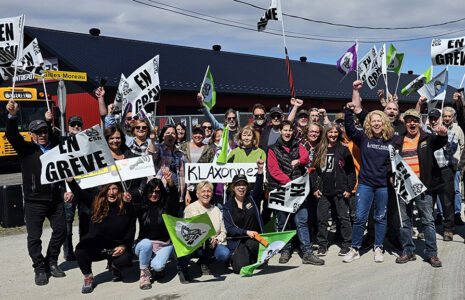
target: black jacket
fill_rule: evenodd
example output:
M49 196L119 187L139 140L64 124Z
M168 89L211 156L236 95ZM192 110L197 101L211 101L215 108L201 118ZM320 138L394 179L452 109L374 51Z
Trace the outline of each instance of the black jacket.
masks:
M46 184L42 185L40 180L42 167L40 157L43 153L40 147L36 143L25 141L18 130L18 124L17 117L7 120L6 132L5 134L9 142L17 153L19 157L22 172L23 192L25 201L61 201L60 192L60 186L63 183ZM52 132L51 124L48 124L49 138L50 147L52 148L59 144L58 137Z
M434 156L434 152L440 149L447 144L448 140L447 136L432 135L427 133L420 129L420 135L417 148L417 153L419 162L420 174L420 179L425 186L427 187L429 191L435 191L442 187L444 183L443 178L442 180L440 169ZM393 145L397 150L402 151L405 135L399 137L394 141ZM389 163L389 173L392 174L391 166Z
M322 170L318 167L315 172L310 173L311 186L311 193L315 192L316 190L320 190L324 194L335 194L341 196L345 192L351 193L356 183L356 176L355 169L352 156L348 148L341 144L342 143L338 143L333 147L335 147L334 158L334 162L335 172L333 172L334 176L333 180L334 184L334 189L331 191L325 191L321 190L322 186L318 186L317 182L321 182L322 176Z

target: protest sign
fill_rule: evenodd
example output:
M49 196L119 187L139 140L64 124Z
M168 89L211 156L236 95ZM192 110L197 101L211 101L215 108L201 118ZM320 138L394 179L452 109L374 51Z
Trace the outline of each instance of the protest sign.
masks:
M8 65L16 59L17 55L21 55L22 50L23 38L24 20L25 18L23 14L22 16L7 18L0 19L0 65Z
M155 172L152 155L144 155L146 156L135 157L127 159L115 161L116 166L114 165L109 166L94 172L84 175L74 177L76 181L82 189L93 187L106 184L121 181L116 169L117 167L123 181L155 175Z
M42 66L43 71L39 72L41 76L45 71L46 70L58 71L58 59L53 57L49 58L43 58L43 63L41 64ZM17 74L16 78L16 82L24 83L35 82L42 82L42 78L35 78L35 74L33 73L25 73L23 74ZM46 82L54 79L45 79Z
M413 92L415 92L422 87L431 80L432 72L432 67L430 67L430 68L416 78L405 87L402 89L401 93L406 96L410 95Z
M123 103L131 104L133 116L134 115L138 114L147 104L160 101L160 94L161 90L159 80L159 54L142 65L129 76L128 76L123 84L123 95L122 93ZM125 105L121 109L126 110Z
M377 55L377 51L376 46L373 46L368 52L362 59L358 61L358 66L357 64L358 71L360 78L365 75L368 70L370 70L373 62L376 59Z
M40 159L42 165L41 176L41 183L46 184L61 181L67 178L86 174L112 165L114 161L105 139L104 139L102 130L98 124L76 135L68 137L65 141L42 155Z
M426 97L427 99L428 113L437 106L438 101L444 101L445 99L448 83L448 72L447 68L433 78L427 83L425 84L419 89L417 91L420 95Z
M208 66L207 69L204 79L201 85L200 92L203 96L205 105L207 106L210 111L212 108L216 103L216 92L214 83L211 71L210 70L210 66Z
M268 207L272 209L291 213L295 213L303 202L304 202L310 191L309 173L306 174L296 179L269 192L268 201Z
M16 60L10 64L12 66L5 67L1 67L0 73L0 77L3 81L12 78L14 75L15 67L17 64L17 75L23 74L43 74L43 63L44 63L39 46L37 39L34 39L27 47L22 50L22 56L16 65ZM33 75L29 76L33 79ZM15 77L18 78L18 76Z
M446 65L465 66L465 37L459 37L461 38L443 39L433 39L431 46L431 57L433 65Z
M121 76L118 86L116 95L114 100L115 108L115 112L119 112L123 109L122 108L126 106L126 101L124 101L123 96L123 89L125 86L125 84L128 85L127 81L126 83L126 78L123 73Z
M185 179L186 183L198 183L202 181L207 180L213 183L228 183L232 182L233 177L238 174L244 174L247 178L248 182L251 183L255 182L255 176L258 170L257 164L253 163L230 163L222 165L213 163L185 163Z
M357 70L357 52L358 44L356 43L350 47L337 62L337 67L338 71L345 75L351 71L353 71Z
M397 153L392 145L389 145L390 156L392 172L395 174L394 183L394 188L399 199L403 201L408 204L411 200L418 196L427 190L427 189L410 167L398 153Z
M257 30L260 31L264 31L266 28L269 19L270 20L276 20L281 21L283 20L280 0L271 0L271 2L270 7L266 10L264 14L260 19L257 24Z

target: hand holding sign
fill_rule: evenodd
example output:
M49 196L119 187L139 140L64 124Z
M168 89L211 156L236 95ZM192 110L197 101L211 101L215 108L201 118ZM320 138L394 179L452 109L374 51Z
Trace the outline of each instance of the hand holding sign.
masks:
M113 104L109 104L107 108L108 112L109 117L110 116L114 114L115 108L115 104L111 103Z
M420 106L427 102L427 97L423 96L421 96L418 101L418 103Z
M447 129L446 127L441 125L441 126L438 127L437 130L438 135L443 136L447 136Z
M103 98L104 98L105 93L105 89L102 86L98 87L95 91L95 95L98 99Z
M49 122L52 121L53 117L52 112L50 111L46 111L45 114L45 121Z
M259 234L255 231L248 231L250 230L246 231L247 236L251 237L249 238L254 238L255 236L255 235Z
M453 95L453 99L456 103L457 102L461 100L461 94L459 92L455 92Z
M201 107L205 107L204 98L204 96L200 93L198 93L197 96L197 98L196 98L199 103L199 104Z
M123 201L128 203L131 202L132 197L130 193L124 193L123 200Z
M19 110L19 107L17 103L12 99L10 99L6 107L7 110L10 116L14 117Z

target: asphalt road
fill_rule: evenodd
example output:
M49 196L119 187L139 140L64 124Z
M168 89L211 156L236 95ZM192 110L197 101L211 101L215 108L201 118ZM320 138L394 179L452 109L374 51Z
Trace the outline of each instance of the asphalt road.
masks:
M385 263L373 263L373 251L366 252L359 260L346 265L337 254L339 248L335 246L330 247L325 266L303 265L296 252L288 264L280 265L276 256L270 262L268 266L251 277L244 277L230 273L225 274L222 264L214 263L212 268L216 276L201 276L196 264L191 264L190 270L196 282L185 285L180 284L176 274L174 261L168 264L166 277L159 282L154 283L152 289L143 291L139 289L138 264L123 273L123 282L113 283L109 272L105 270L106 262L93 263L93 272L97 286L91 295L81 295L82 276L75 262L63 262L61 256L59 262L68 275L64 278L51 278L48 285L39 287L34 285L34 276L30 259L27 254L25 234L0 237L0 299L162 299L352 299L465 299L465 227L461 226L453 242L443 242L442 237L438 235L439 256L443 263L443 268L433 268L421 259L402 265L395 264L396 253L385 252ZM47 245L51 230L46 228L43 235ZM423 241L417 241L417 253L422 253Z

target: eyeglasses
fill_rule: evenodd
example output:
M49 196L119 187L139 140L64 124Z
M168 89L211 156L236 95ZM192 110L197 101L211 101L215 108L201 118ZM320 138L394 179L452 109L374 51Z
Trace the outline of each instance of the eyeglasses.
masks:
M133 120L137 120L140 118L137 116L133 116L135 117L128 116L130 117L126 117L126 120L129 121Z
M147 130L147 126L136 126L134 127L138 130L142 129L143 130Z
M234 117L227 117L228 122L230 120L235 120L238 118Z
M281 119L281 115L277 114L275 115L271 115L271 119Z
M207 130L212 130L212 126L203 126L201 127L205 130L209 129Z
M321 131L316 131L310 130L309 133L319 134L320 132Z
M72 122L68 125L71 127L82 127L82 124L79 122Z
M405 123L420 123L420 120L419 119L407 118L409 119L405 119Z
M48 134L48 130L46 129L40 129L42 130L33 131L34 134L39 135L44 134Z
M257 119L265 119L265 114L258 114L254 115L254 118Z

